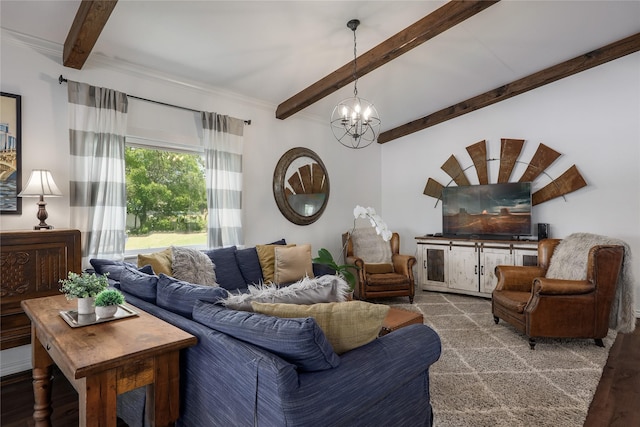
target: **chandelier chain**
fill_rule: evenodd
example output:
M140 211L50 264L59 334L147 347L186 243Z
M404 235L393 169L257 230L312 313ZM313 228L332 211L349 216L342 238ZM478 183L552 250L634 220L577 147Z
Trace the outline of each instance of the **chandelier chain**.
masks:
M353 60L354 65L353 69L354 89L354 97L357 97L358 92L357 87L357 83L358 79L357 74L357 45L356 34L356 30L354 27L353 31L354 43L354 62Z

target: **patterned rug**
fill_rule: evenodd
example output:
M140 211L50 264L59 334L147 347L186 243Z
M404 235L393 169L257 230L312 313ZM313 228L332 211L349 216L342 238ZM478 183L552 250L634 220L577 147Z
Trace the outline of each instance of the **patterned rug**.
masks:
M592 340L564 340L538 339L535 350L530 350L527 338L502 320L496 325L493 320L490 299L451 294L417 291L413 305L408 304L408 298L390 298L379 302L422 313L426 323L441 336L443 350L440 360L430 368L430 389L436 427L465 427L564 426L582 426L616 333L610 329L609 336L604 339L605 348L597 347Z

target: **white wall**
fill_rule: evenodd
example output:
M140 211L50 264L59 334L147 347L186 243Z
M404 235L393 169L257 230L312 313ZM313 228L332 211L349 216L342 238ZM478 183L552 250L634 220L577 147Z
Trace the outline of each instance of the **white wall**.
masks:
M133 95L196 109L203 109L253 121L245 130L243 221L246 245L271 242L283 237L294 243L311 243L313 255L322 247L328 248L335 256L341 248L341 234L353 225L352 211L356 204L381 208L380 166L381 146L373 145L365 150L349 150L334 140L328 123L300 113L284 121L275 119L275 105L269 105L212 88L201 87L191 82L176 83L173 79L155 75L151 71L120 67L90 59L81 71L61 66L62 47L19 37L2 29L0 68L0 87L2 91L22 95L22 174L24 183L33 168L49 168L65 197L47 199L48 223L58 228L69 227L69 199L68 195L69 163L67 100L67 87L57 82L60 73L69 79L119 90ZM299 226L291 223L282 216L276 205L272 190L273 171L280 157L292 147L307 147L319 155L328 170L331 191L327 208L319 220L309 226ZM23 200L22 215L4 215L0 217L0 229L5 230L30 229L37 223L35 199L27 198ZM2 353L2 376L16 371L14 360L26 360L28 370L28 347ZM352 171L358 165L368 165L356 174ZM175 109L168 109L167 114L176 113Z
M547 171L554 179L575 164L589 186L559 198L533 207L533 223L549 223L551 237L562 238L574 232L589 232L622 239L630 245L634 256L634 272L636 287L636 312L640 316L640 52L592 69L383 145L382 160L382 215L391 228L400 232L402 249L406 253L415 253L416 247L414 237L442 231L441 202L434 208L436 199L422 194L428 178L432 178L446 186L451 179L440 167L453 154L464 168L473 164L465 148L481 140L487 140L489 158L500 158L500 138L526 139L520 161L529 162L540 142L563 154ZM499 162L489 162L490 182L496 182ZM549 178L542 176L533 182L534 191L548 184ZM473 185L479 182L472 166L466 173ZM523 170L517 168L512 175L512 180L518 180Z

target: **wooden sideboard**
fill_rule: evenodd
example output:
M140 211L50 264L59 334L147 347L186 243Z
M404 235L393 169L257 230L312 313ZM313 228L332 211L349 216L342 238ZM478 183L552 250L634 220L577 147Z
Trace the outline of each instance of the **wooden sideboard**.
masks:
M31 323L21 307L22 300L59 294L59 280L67 277L69 271L81 273L81 234L79 230L62 229L58 230L16 231L4 231L0 233L0 351L31 343Z
M417 252L418 280L419 289L431 291L459 293L490 298L491 294L497 283L494 268L498 265L537 265L537 241L486 240L474 239L459 239L440 237L421 236L416 238L418 246Z

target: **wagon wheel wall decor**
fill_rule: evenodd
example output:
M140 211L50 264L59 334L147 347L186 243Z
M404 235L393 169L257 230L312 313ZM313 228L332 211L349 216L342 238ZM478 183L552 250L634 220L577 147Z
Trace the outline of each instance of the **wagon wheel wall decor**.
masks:
M511 175L516 164L526 164L527 168L517 182L532 182L542 174L546 175L552 182L532 194L532 204L536 205L572 192L588 185L574 164L555 180L544 171L562 154L541 143L539 144L535 153L529 162L518 161L525 141L521 139L510 139L502 138L500 159L487 159L486 139L465 148L474 164L463 169L455 156L451 155L441 167L452 179L446 186L454 182L459 186L471 185L465 173L470 167L475 167L479 184L488 184L488 161L500 161L497 182L502 183L510 182ZM432 178L428 178L423 194L437 199L436 204L441 199L442 191L445 186Z

